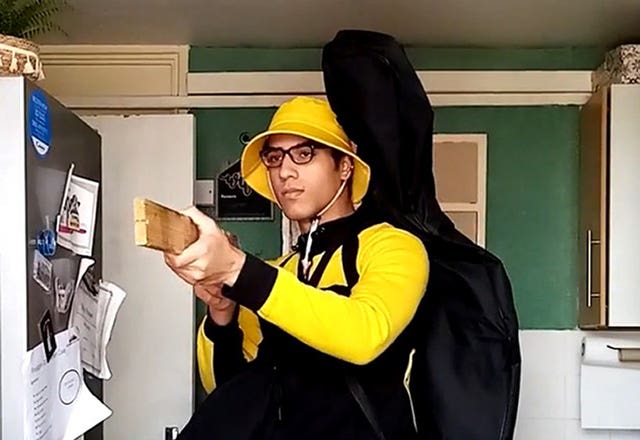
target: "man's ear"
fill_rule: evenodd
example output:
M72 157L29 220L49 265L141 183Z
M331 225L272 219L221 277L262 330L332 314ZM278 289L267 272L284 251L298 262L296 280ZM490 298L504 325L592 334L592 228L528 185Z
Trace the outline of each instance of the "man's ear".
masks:
M340 166L341 178L342 180L346 180L351 176L353 169L353 163L352 158L346 155L344 156L343 156L340 162Z

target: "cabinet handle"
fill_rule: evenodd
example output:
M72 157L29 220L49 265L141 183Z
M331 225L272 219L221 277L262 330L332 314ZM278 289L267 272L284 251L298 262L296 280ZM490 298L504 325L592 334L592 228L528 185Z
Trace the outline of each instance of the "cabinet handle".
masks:
M588 229L587 233L587 284L586 295L587 307L590 308L592 307L592 299L600 297L600 294L594 294L592 291L592 249L593 245L600 245L600 240L593 240L593 235L592 230Z

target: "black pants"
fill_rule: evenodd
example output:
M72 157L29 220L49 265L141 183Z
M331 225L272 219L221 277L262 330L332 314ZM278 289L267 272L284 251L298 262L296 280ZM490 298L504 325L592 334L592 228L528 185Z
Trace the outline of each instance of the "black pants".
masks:
M284 413L280 412L280 406L274 397L277 393L273 380L273 376L262 371L246 371L219 387L201 404L179 436L179 440L379 440L345 385L345 394L339 395L335 402L327 402L334 414L342 415L335 424L330 421L335 418L325 412L319 413L310 412L309 408L318 407L311 402L307 406L302 402L296 406L285 409ZM384 411L380 414L386 440L413 440L417 438L411 419L410 411L402 409L400 418L394 411ZM405 407L405 395L400 391L397 396L391 396L388 400L389 408Z

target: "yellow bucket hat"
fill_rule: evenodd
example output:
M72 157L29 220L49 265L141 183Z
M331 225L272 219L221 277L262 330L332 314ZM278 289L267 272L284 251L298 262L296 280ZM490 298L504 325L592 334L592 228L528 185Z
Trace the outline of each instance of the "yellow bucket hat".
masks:
M274 115L267 130L255 136L244 148L241 159L241 172L244 179L251 188L266 198L277 204L277 200L271 189L267 168L261 160L260 152L265 142L271 134L291 134L301 136L342 152L352 158L354 164L351 193L353 204L359 203L366 193L370 178L370 167L357 156L352 145L326 100L308 97L296 97L280 106Z

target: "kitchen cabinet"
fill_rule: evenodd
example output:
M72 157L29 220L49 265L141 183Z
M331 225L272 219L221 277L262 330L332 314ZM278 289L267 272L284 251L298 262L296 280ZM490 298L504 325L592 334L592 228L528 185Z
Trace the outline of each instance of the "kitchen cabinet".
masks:
M615 84L596 90L581 110L580 157L580 209L579 244L580 266L579 305L579 326L586 329L611 328L635 328L640 326L640 85Z

